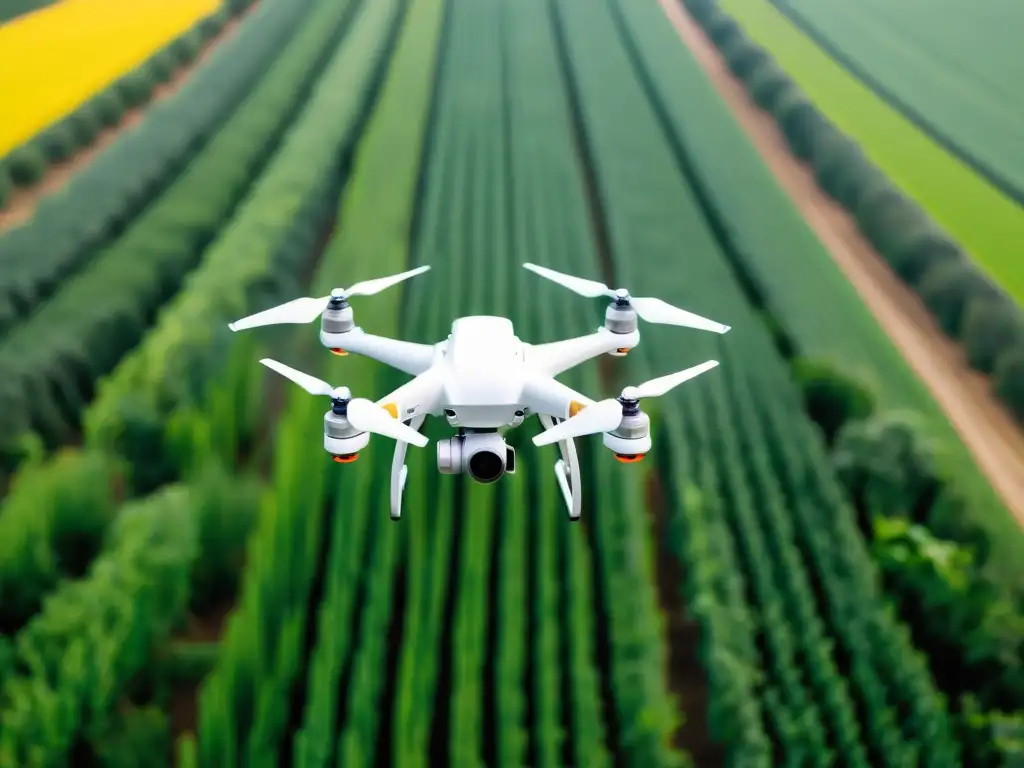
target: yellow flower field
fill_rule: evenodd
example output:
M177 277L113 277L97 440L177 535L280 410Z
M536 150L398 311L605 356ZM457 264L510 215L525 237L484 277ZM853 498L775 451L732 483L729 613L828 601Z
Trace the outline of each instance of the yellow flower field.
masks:
M27 140L148 58L153 52L172 40L198 20L214 12L220 5L219 0L65 0L54 5L0 26L0 157Z

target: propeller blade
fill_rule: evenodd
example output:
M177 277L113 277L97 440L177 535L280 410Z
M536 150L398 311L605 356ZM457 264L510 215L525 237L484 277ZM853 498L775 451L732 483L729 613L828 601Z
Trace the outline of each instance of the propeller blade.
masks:
M427 436L413 429L409 426L393 417L384 408L370 400L362 398L355 398L348 403L346 416L350 424L358 430L369 432L421 447L426 446L429 442Z
M332 396L335 389L325 382L314 377L296 370L272 359L265 358L258 361L267 367L290 379L311 394L318 395Z
M357 296L369 296L380 292L392 286L429 270L430 265L426 265L392 276L364 281L355 284L349 288L341 291L346 298Z
M606 399L584 408L575 415L534 437L532 442L537 446L541 446L559 442L566 439L612 431L618 427L622 419L622 406L617 399Z
M530 263L523 263L524 268L561 285L585 297L592 298L603 296L615 297L615 292L611 290L605 285L599 282L572 276Z
M725 325L675 307L657 298L632 298L631 302L639 317L649 323L671 325L687 327L723 334L730 330L730 326Z
M326 296L321 298L300 298L244 318L229 324L229 328L233 331L237 331L262 326L277 324L302 324L311 322L321 315L331 297Z
M673 374L666 375L649 381L637 387L626 387L621 394L624 399L638 400L644 398L658 397L665 394L677 386L701 374L718 366L719 362L714 360L710 360L703 363Z

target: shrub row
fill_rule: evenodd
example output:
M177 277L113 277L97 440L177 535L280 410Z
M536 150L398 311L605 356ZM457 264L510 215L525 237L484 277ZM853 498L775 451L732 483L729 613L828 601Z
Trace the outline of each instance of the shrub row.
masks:
M216 47L176 93L145 111L139 124L122 135L67 183L66 187L42 200L30 220L0 236L0 249L6 265L0 277L0 334L5 332L30 313L100 249L121 235L134 219L168 187L185 165L200 153L211 138L262 77L310 6L307 2L267 0L241 24L235 35ZM100 93L86 112L100 123L113 124L119 119L124 106L117 90ZM224 17L224 10L214 18L219 29ZM130 75L136 83L144 75ZM196 34L211 36L216 30ZM28 154L41 151L33 147ZM51 141L43 136L38 142Z
M736 762L732 749L749 748L751 760L765 761L763 730L772 749L771 763L803 760L823 765L840 758L849 765L894 764L956 765L957 751L944 701L931 682L924 657L915 650L877 588L875 569L827 462L827 456L802 407L788 368L727 260L674 153L656 108L636 85L636 66L608 7L628 8L630 4L613 0L595 6L572 0L557 5L565 14L571 64L580 93L583 136L594 171L615 257L616 282L640 294L659 296L744 329L723 338L710 334L688 334L686 356L695 362L712 356L722 361L721 369L672 393L658 410L682 409L684 434L671 436L688 467L706 460L714 471L686 478L718 505L747 587L744 600L755 617L753 628L754 663L725 665L716 659L716 700L724 701L747 689L759 692L763 711L745 709L737 743L725 743L726 762ZM636 376L679 368L678 346L649 346L642 359L657 368L634 370ZM642 198L632 193L637 189L649 190ZM679 243L687 243L682 263Z
M331 198L339 187L339 165L356 136L370 98L373 72L353 60L350 50L365 51L349 32L268 168L227 227L207 251L201 264L165 309L145 339L101 386L85 418L86 442L131 460L133 487L149 489L176 476L183 470L182 456L168 448L168 429L172 413L204 408L211 381L224 391L225 413L187 420L197 430L205 419L216 419L212 431L239 437L247 416L251 420L264 379L253 370L252 344L259 333L230 334L228 322L293 296L302 288L299 278L315 253L316 241L330 215ZM329 7L328 14L350 13L353 3Z
M0 689L0 763L7 765L64 765L76 754L75 763L110 738L119 706L135 675L143 671L151 658L154 644L163 640L183 614L189 595L189 575L198 552L196 518L187 488L171 487L157 495L128 505L118 513L103 552L82 580L69 581L48 597L43 608L15 638L10 674ZM145 755L135 754L136 764L150 764Z
M49 166L63 162L93 143L100 131L117 125L129 110L145 106L158 86L170 80L180 68L190 64L204 47L219 34L231 16L239 13L253 1L241 3L225 2L218 11L198 21L188 30L154 53L146 60L21 146L14 148L0 159L0 209L5 203L4 190L14 187L28 187L41 181ZM51 3L14 0L15 5L34 5L33 10ZM0 23L4 21L5 11L0 6Z
M121 475L116 463L99 454L67 451L60 454L49 463L24 466L0 510L0 632L13 633L38 611L45 597L62 579L79 577L101 547L103 535L114 514L121 489Z
M309 766L370 763L377 743L375 732L384 715L378 706L383 682L379 640L391 615L390 599L399 530L374 515L383 512L373 487L382 488L389 464L382 460L391 444L382 440L373 465L366 459L334 475L319 443L309 440L309 428L323 412L323 403L289 386L289 406L279 422L276 446L290 458L276 462L275 488L283 509L317 510L315 519L305 522L279 513L277 526L293 525L286 539L262 526L255 535L256 546L280 549L283 541L306 552L292 573L294 598L278 601L269 586L280 578L274 570L247 570L246 589L253 589L253 599L236 612L222 658L201 692L198 738L199 765L226 765L255 748ZM441 7L434 0L414 0L403 17L400 3L364 3L349 43L338 58L335 83L358 83L367 88L384 70L394 32L402 25L396 55L386 67L388 75L354 160L353 173L338 215L343 225L328 245L314 280L313 296L336 284L340 270L353 276L356 264L376 275L400 271L415 189L416 173L433 50ZM329 129L340 139L354 127L353 120L369 105L368 90L333 87L318 106L319 132ZM302 718L293 739L283 728L285 712L270 691L263 711L244 692L270 675L276 690L305 692L293 714ZM289 347L289 362L316 375L325 375L329 357L315 342L315 328L291 330L298 342ZM395 335L399 289L357 309L359 323L386 335ZM377 364L366 358L347 358L345 383L355 391L373 386ZM362 615L362 637L351 634L366 557L372 551L372 594ZM244 641L258 626L266 627L263 642L289 661L274 674L267 653L257 657ZM293 622L305 626L309 613L318 615L313 636L301 637L301 646L284 632ZM311 581L319 576L325 589L319 605L308 604ZM349 659L358 654L347 691L340 679ZM352 713L338 734L338 711ZM305 503L292 501L301 493ZM322 519L333 514L333 524Z
M57 0L0 0L0 25L18 17L41 9L53 4Z
M975 369L992 376L993 389L1014 417L1024 424L1024 315L1013 300L993 284L955 243L865 155L862 149L824 116L766 51L757 46L714 0L682 0L719 49L732 72L744 82L753 101L774 117L794 154L813 169L819 186L853 216L858 226L900 278L917 293L944 332L964 345L968 362Z
M54 446L68 439L93 391L94 381L111 371L124 354L137 344L165 301L174 294L216 234L230 221L233 213L276 150L284 132L301 109L343 27L347 11L343 5L318 6L253 93L167 191L118 241L97 255L87 269L65 282L53 298L0 342L0 366L6 373L0 398L3 423L0 435L10 442L30 428L39 433L47 445ZM281 173L272 169L258 183L257 190ZM180 382L188 367L180 367L170 378ZM244 210L230 231L237 231ZM268 224L260 222L264 236Z

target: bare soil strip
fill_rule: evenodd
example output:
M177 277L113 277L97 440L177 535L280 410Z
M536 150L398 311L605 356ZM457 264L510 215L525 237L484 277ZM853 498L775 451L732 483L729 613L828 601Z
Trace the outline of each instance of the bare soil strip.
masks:
M99 132L91 144L81 148L65 161L49 166L45 176L37 183L29 187L14 189L5 206L0 211L0 233L23 223L32 216L40 200L54 193L63 187L71 177L111 144L126 130L138 124L148 108L178 91L196 68L220 42L230 38L235 32L239 23L259 5L258 0L243 11L241 15L230 19L216 36L206 42L193 61L177 69L167 81L156 86L150 99L143 105L126 111L118 123Z
M859 231L851 217L818 187L813 175L790 152L773 119L749 99L743 85L735 79L711 41L676 0L659 0L660 5L680 36L705 71L768 166L835 261L860 294L867 307L932 394L994 488L1018 522L1024 529L1024 435L990 392L987 378L968 369L959 347L942 334L917 296L896 276Z

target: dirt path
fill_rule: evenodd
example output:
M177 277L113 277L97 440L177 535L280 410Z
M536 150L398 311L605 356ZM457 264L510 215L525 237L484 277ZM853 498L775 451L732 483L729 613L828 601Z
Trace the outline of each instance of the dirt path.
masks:
M685 43L711 79L764 160L885 331L932 394L998 494L1020 524L1024 528L1024 436L991 394L987 378L968 370L959 347L942 334L917 296L905 286L862 236L850 216L818 187L812 173L792 156L772 117L759 109L748 97L744 86L734 78L711 41L676 0L659 0L663 10Z
M118 123L99 132L92 143L80 149L65 161L49 166L45 176L38 183L26 188L15 188L6 204L0 211L0 233L19 225L31 217L40 201L63 187L72 176L112 143L124 131L138 124L146 109L178 91L187 80L198 64L206 58L214 47L234 34L240 22L259 5L258 0L244 10L241 16L232 17L215 37L206 42L196 57L189 63L177 69L167 81L156 86L149 101L139 107L127 110Z

